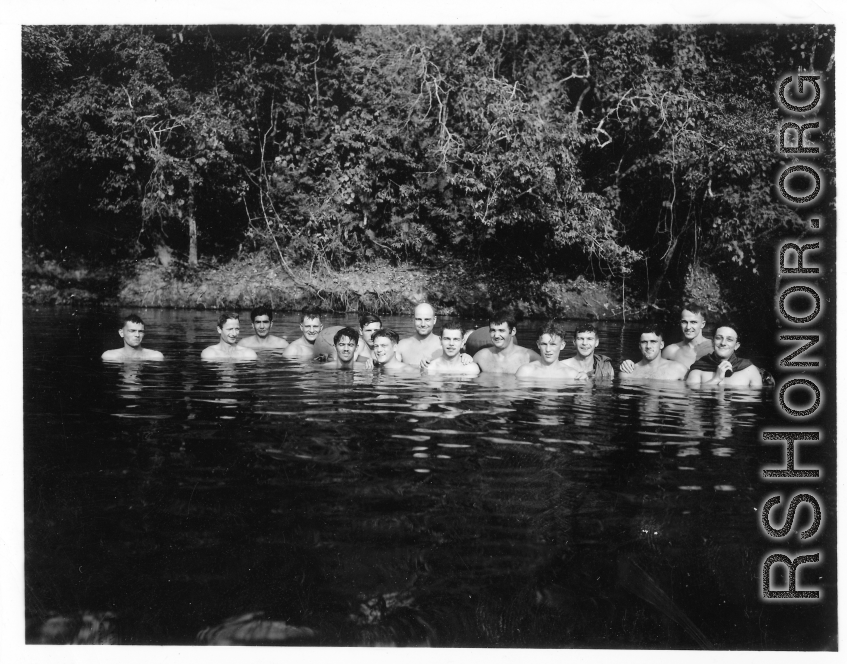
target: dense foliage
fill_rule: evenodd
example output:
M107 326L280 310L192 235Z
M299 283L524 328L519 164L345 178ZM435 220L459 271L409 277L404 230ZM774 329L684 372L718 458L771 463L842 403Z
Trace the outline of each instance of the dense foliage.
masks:
M174 250L195 264L199 256L231 257L236 251L272 250L282 262L340 268L368 258L420 262L452 258L514 271L605 277L641 290L652 302L668 287L680 288L692 267L707 266L725 285L767 286L773 241L797 224L798 216L773 196L777 110L773 86L784 72L813 68L833 79L833 29L816 26L503 26L291 27L41 26L23 28L24 237L28 247L63 253L118 257ZM824 165L834 163L833 118L827 118L823 134L809 136L825 145Z

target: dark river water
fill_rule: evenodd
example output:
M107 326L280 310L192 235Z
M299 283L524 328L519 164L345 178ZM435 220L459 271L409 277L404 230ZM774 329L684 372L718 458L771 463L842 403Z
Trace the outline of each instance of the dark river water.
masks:
M135 366L103 365L99 354L119 345L115 310L24 309L25 536L28 640L52 617L107 616L113 641L129 644L184 644L225 641L314 645L407 645L548 647L789 649L826 646L835 637L834 611L760 600L760 564L770 545L759 526L760 507L772 488L761 481L761 467L780 461L773 447L759 442L759 428L777 421L772 391L694 391L680 384L522 385L509 375L453 380L325 371L266 353L255 363L227 365L200 362L200 350L216 341L215 312L143 310L148 333L144 344L165 353L166 361ZM636 327L602 324L599 350L617 361L637 355ZM299 334L295 316L282 316L273 330L292 341ZM413 331L410 318L385 318L402 335ZM533 324L519 325L519 342L531 346ZM353 323L354 317L335 316L324 324ZM745 355L761 360L754 345Z

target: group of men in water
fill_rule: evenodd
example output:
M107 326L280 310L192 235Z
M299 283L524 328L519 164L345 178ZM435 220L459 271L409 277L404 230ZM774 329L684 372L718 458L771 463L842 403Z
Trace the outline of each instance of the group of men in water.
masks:
M321 312L308 308L300 314L300 336L291 343L273 333L273 310L265 306L255 307L250 314L254 334L239 341L240 326L238 313L222 312L217 321L218 342L202 351L201 359L242 361L257 360L257 351L281 350L283 357L304 360L321 359L323 368L341 370L378 368L386 373L402 375L439 374L477 375L481 372L515 375L519 378L584 380L614 378L615 371L610 358L595 352L601 342L597 329L590 323L578 323L572 334L575 355L562 361L559 357L567 342L567 334L558 321L548 321L538 329L536 344L538 351L520 346L516 340L517 324L509 311L499 311L489 318L488 339L472 356L462 352L473 332L456 319L442 323L439 336L434 333L437 318L431 305L424 303L414 309L415 334L401 339L395 331L383 327L379 316L367 314L360 318L358 328L340 327L329 340L319 341L323 330ZM625 380L683 380L692 385L722 385L757 387L762 385L761 373L749 360L737 358L735 351L740 347L740 334L737 326L729 322L719 322L712 339L705 338L706 310L692 302L684 306L680 319L682 341L665 346L661 330L653 324L646 324L640 331L639 348L642 358L636 362L627 359L620 365L618 377ZM124 342L123 348L108 351L101 357L107 361L162 360L163 354L143 347L144 323L136 314L126 316L119 332Z

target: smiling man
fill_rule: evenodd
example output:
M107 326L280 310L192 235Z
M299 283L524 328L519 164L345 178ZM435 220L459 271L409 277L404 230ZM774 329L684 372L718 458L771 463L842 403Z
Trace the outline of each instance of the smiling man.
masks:
M287 348L290 344L284 339L270 333L273 326L273 310L269 307L261 305L251 310L250 317L255 334L240 341L238 345L241 347L251 348L255 350L279 350Z
M423 303L416 306L414 312L414 319L415 331L414 335L400 340L397 349L404 363L414 366L419 368L422 360L430 361L440 356L442 351L439 337L433 333L434 328L437 318L431 305Z
M480 367L483 372L515 374L519 367L532 361L539 360L540 356L536 352L518 345L515 340L516 331L516 322L513 315L507 311L498 311L489 318L489 332L493 347L480 349L472 358Z
M561 325L553 319L538 328L537 346L540 354L540 359L521 366L515 374L519 378L568 379L583 380L587 378L587 374L569 366L559 359L560 353L565 347L565 332Z
M481 369L475 362L463 363L461 351L464 343L464 325L458 321L447 321L442 325L440 339L442 355L429 363L425 370L428 374L443 373L470 375L478 375Z
M232 312L222 312L218 318L217 331L220 336L219 342L202 350L201 359L206 360L229 360L233 361L256 360L258 357L255 351L249 348L238 347L237 342L240 331L239 314Z
M356 357L356 352L359 340L359 334L355 329L348 327L343 327L334 334L333 341L333 345L335 349L334 357L321 365L321 368L341 370L351 370L355 369Z
M609 357L594 353L600 342L598 332L592 324L586 323L577 326L574 331L573 336L577 354L563 362L566 366L579 371L585 372L588 378L599 379L614 378L614 369Z
M672 380L676 381L684 379L687 372L686 368L682 363L663 358L661 354L664 344L661 331L654 325L649 325L641 329L639 348L643 358L634 367L633 371L628 373L622 372L620 376L623 379Z
M163 353L142 347L142 343L145 333L145 326L143 320L135 314L130 314L124 318L122 327L118 331L119 336L123 339L123 347L118 349L110 350L103 353L101 359L105 361L119 362L144 360L149 361L160 361L164 359Z
M398 375L420 375L420 369L416 368L397 359L395 352L400 341L399 336L395 331L387 328L381 328L374 333L373 338L373 350L376 366L386 373Z
M713 341L713 352L699 359L692 364L686 380L689 385L731 386L738 387L762 387L761 375L757 367L748 360L736 357L735 351L740 347L740 340L741 336L736 325L730 322L721 322L716 329Z
M317 353L315 347L315 342L323 327L321 320L321 313L314 309L304 309L300 315L300 328L302 335L288 346L283 353L283 357L298 359L313 359Z

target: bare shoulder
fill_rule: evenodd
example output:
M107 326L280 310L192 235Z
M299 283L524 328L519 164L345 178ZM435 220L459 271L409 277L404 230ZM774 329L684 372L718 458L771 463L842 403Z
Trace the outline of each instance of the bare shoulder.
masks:
M164 361L164 356L161 352L150 349L144 349L144 353L142 359L146 360L155 361Z
M210 359L214 358L218 356L217 346L215 344L204 349L201 353L201 359Z
M675 358L680 349L680 343L674 343L667 346L663 349L661 354L663 358L671 360Z
M283 357L292 358L296 358L301 356L303 351L302 346L297 342L299 341L294 341L284 350Z
M751 365L740 372L739 373L750 379L749 380L749 386L754 387L761 387L763 384L760 371L756 366L751 364Z
M524 364L519 367L515 373L516 377L524 377L532 375L536 372L540 365L540 361L531 361L531 362Z
M253 350L249 348L238 347L236 348L237 354L238 359L254 360L258 359L258 354Z
M483 348L476 353L473 357L473 361L477 363L483 362L490 358L493 354L489 348Z
M122 358L122 349L116 349L112 350L106 351L101 355L101 359L105 361L120 361Z

